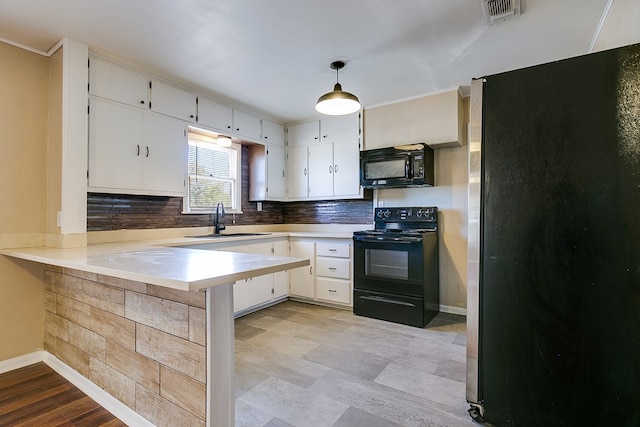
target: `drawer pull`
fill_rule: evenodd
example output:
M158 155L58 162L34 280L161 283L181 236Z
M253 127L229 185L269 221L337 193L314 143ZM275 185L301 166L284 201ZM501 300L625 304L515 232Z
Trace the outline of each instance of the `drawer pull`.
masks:
M338 270L337 269L336 267L329 267L328 270L333 272L334 271Z
M337 252L337 249L330 248L329 251L330 252Z
M328 290L330 294L336 294L337 292L337 290L332 290L330 289Z

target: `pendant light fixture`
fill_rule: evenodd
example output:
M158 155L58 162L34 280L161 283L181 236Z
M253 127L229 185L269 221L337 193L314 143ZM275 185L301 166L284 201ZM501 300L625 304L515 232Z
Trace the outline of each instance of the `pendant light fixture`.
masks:
M331 63L330 67L336 70L336 83L332 92L329 92L321 96L318 100L315 108L320 113L328 115L345 115L353 113L357 111L361 108L361 104L356 96L348 92L343 91L338 79L338 73L346 64L342 61L336 61Z

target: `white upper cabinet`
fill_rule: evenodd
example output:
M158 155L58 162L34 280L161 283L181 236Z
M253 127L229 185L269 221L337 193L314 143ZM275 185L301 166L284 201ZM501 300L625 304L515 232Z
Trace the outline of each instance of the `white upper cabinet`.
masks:
M353 196L362 194L362 189L360 186L360 167L359 163L360 155L360 148L359 139L352 139L333 143L333 196Z
M314 198L328 196L333 196L333 144L321 144L309 146L309 197Z
M459 146L466 143L466 138L463 99L459 90L454 90L439 94L427 96L364 110L364 149L370 149L422 142L434 148Z
M308 146L294 146L287 149L286 167L287 173L287 197L291 199L302 198L308 198Z
M359 183L359 165L361 122L360 112L345 116L330 117L315 121L295 124L287 128L288 153L287 164L287 173L288 197L292 199L308 198L316 200L324 198L362 198L363 192ZM308 157L307 162L303 162L302 147L307 148ZM304 190L304 182L308 183L306 196Z
M142 189L142 159L141 155L144 151L143 140L143 121L144 111L133 108L120 104L99 99L90 99L89 129L89 146L88 161L89 175L88 184L90 188L107 188L115 190Z
M289 146L302 145L310 145L318 143L332 142L340 140L358 138L360 137L360 113L355 113L350 115L331 117L316 121L300 123L288 126L287 131L287 140Z
M286 161L285 148L277 145L267 145L266 176L266 200L283 200L286 195L286 178L285 174L286 166Z
M320 128L321 142L332 142L345 139L360 138L360 114L357 113L349 115L332 117L320 120Z
M262 119L262 142L281 146L285 146L285 133L283 125L266 119Z
M245 137L255 141L260 141L262 130L261 121L260 117L250 113L245 112L241 110L233 109L233 129L235 134L241 137Z
M97 58L91 57L89 61L89 93L96 96L109 99L140 108L148 109L149 79L144 75L101 59Z
M186 133L186 124L181 121L164 116L146 113L144 118L143 139L144 150L143 173L143 189L148 190L156 194L184 194L184 186L187 150Z
M197 120L199 124L219 130L223 132L231 133L233 131L232 127L233 123L233 111L232 107L210 99L202 97L198 97L198 107Z
M326 197L357 197L362 194L359 182L359 138L331 143L319 144L308 147L309 153L308 165L309 169L309 197L315 199Z
M157 80L152 80L151 89L151 110L163 114L182 120L189 122L196 122L196 95L173 86L167 84Z
M184 191L184 173L186 149L186 123L181 121L110 101L92 98L90 102L89 129L89 173L88 186L91 191L114 193L182 196Z
M309 145L319 142L320 128L319 121L313 121L289 126L287 130L287 140L288 146Z

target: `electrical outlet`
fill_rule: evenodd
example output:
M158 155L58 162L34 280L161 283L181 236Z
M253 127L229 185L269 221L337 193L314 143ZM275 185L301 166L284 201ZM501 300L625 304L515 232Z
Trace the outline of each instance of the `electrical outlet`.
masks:
M60 211L58 211L56 221L57 227L61 227L62 219L62 212Z
M263 210L263 206L262 202L257 202L257 211L261 211Z

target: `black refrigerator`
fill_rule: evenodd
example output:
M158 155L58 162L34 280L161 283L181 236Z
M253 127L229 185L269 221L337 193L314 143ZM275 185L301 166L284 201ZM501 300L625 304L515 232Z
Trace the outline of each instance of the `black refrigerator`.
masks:
M476 106L476 129L481 138L476 149L480 153L477 287L471 286L469 300L467 397L473 419L496 426L640 426L640 45L634 45L490 76L473 82L471 104Z

